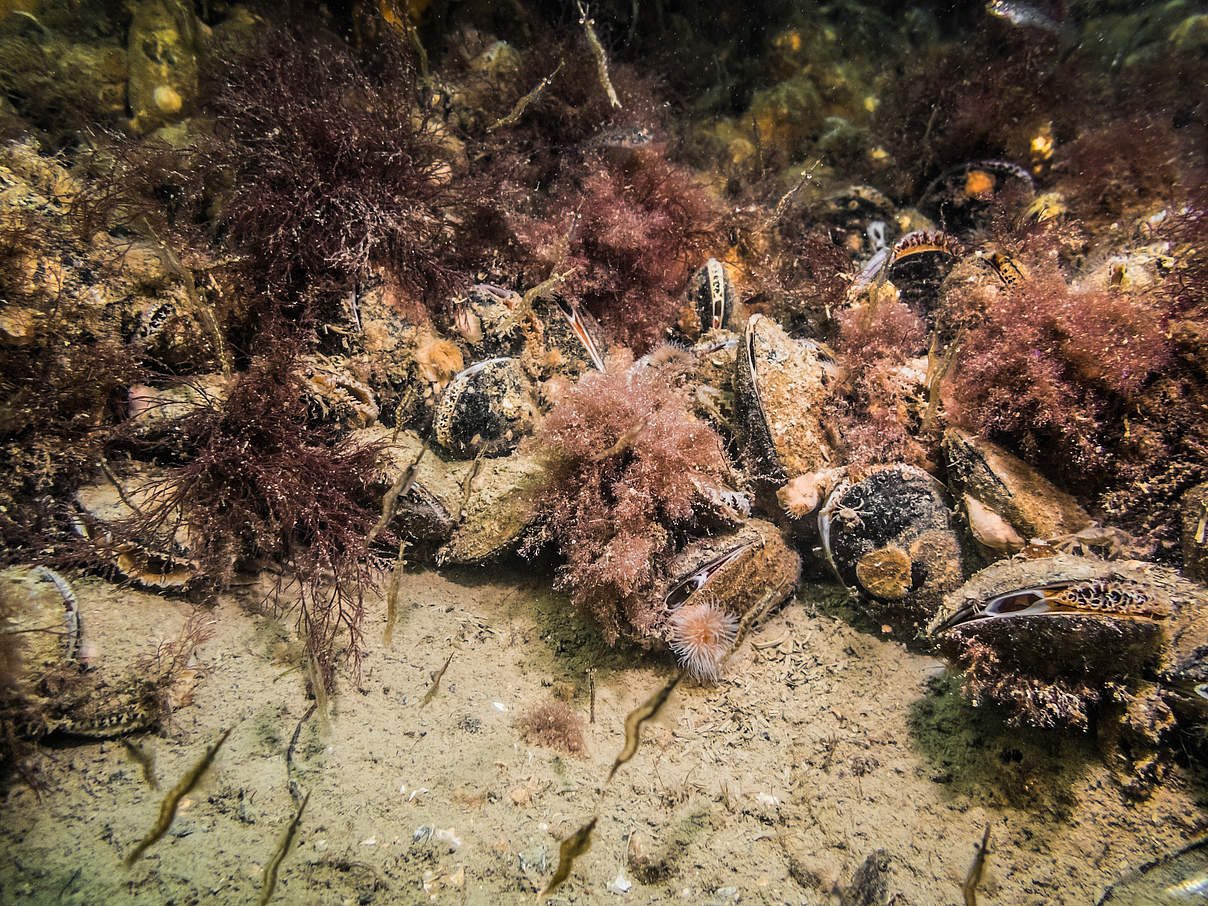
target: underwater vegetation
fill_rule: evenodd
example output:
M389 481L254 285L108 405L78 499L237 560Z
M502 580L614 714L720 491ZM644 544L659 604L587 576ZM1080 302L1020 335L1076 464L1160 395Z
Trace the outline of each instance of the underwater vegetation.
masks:
M223 398L209 398L181 420L179 427L180 446L188 455L156 489L131 531L146 535L168 522L198 540L194 556L215 588L225 587L238 563L250 561L279 562L287 567L273 600L285 601L284 588L295 589L300 626L325 680L330 681L338 634L348 632L348 652L354 664L359 662L364 590L372 585L377 559L368 548L368 534L378 517L368 488L375 475L377 450L312 423L296 366L298 339L282 334L236 378ZM272 335L265 329L262 342Z
M537 744L566 752L570 754L583 755L586 751L586 745L582 718L566 703L558 701L549 701L534 706L524 713L518 723L525 738Z
M262 291L294 298L303 293L347 293L375 278L387 280L404 290L419 312L433 306L465 277L454 263L460 243L466 243L471 201L482 192L458 162L456 147L429 107L421 105L416 69L400 47L381 44L384 63L372 75L344 42L321 34L303 39L279 30L228 69L215 97L216 137L211 165L227 173L233 184L223 203L220 222Z
M545 514L541 526L525 548L535 552L544 541L553 542L566 561L559 580L577 605L597 620L608 642L623 636L641 639L656 629L663 616L650 600L662 564L675 552L677 537L699 517L703 506L702 489L716 485L729 469L717 434L690 413L685 395L667 377L625 355L610 359L606 373L590 372L564 394L538 427L532 443L549 461L545 481L535 494L536 510Z
M538 260L553 270L571 269L566 285L600 321L603 327L619 342L641 354L662 340L680 305L680 295L691 271L703 261L716 241L717 210L713 201L691 173L667 160L658 146L629 150L622 156L591 153L556 185L536 227L520 230L520 236Z
M1059 450L1074 470L1104 468L1103 421L1135 399L1147 378L1170 362L1171 352L1158 306L1149 300L1112 289L1071 289L1059 272L1037 270L1023 286L999 288L974 287L957 291L945 301L975 322L966 328L945 395L946 410L953 420L995 438L1008 437L1025 456L1035 459L1044 451Z

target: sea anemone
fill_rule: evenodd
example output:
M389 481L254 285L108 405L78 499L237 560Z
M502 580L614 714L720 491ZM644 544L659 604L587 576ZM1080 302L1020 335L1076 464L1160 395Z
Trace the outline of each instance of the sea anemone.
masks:
M679 659L682 666L699 680L715 681L719 678L721 661L733 647L739 624L737 618L712 600L705 600L698 603L683 605L671 617L669 623L669 645Z

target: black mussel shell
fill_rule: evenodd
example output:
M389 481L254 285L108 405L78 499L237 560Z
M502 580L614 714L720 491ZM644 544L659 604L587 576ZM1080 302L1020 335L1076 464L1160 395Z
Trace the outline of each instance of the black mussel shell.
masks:
M982 160L962 164L945 171L930 184L923 194L919 207L943 226L946 231L961 236L989 226L989 216L994 209L1004 205L1021 207L1031 201L1035 193L1034 181L1026 169L1011 162L999 160Z
M915 231L901 238L893 247L888 257L885 274L897 289L902 300L920 314L926 314L932 309L940 287L963 251L960 245L947 234L939 231Z
M818 513L819 532L825 554L840 582L859 591L875 616L908 630L927 621L945 594L962 584L965 554L954 526L954 513L943 487L934 477L910 465L892 465L876 471L857 482L841 482L831 493Z
M433 422L433 434L437 443L456 458L472 458L482 453L501 455L515 448L521 438L531 430L536 413L531 384L516 360L507 356L482 361L465 369L453 378L438 402Z
M849 252L854 259L863 260L892 244L899 232L895 216L896 206L882 193L873 187L865 185L852 185L827 196L814 211L814 216L828 226L835 242Z

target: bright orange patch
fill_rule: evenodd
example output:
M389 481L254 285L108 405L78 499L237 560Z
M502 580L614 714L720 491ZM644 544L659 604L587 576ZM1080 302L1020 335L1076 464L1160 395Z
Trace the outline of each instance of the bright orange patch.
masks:
M993 195L995 183L994 178L987 172L975 169L968 172L966 176L965 191L969 197L979 199L987 199Z

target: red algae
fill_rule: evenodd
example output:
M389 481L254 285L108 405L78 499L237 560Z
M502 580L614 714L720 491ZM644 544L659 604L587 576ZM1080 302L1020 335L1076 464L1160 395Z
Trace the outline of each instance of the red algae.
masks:
M623 635L640 639L653 631L662 617L648 599L658 578L658 568L675 550L675 530L691 524L701 503L701 487L715 486L728 471L719 436L689 413L685 396L652 370L630 364L629 358L612 358L605 373L589 373L563 395L539 427L530 446L547 459L549 472L536 496L536 509L545 515L541 530L526 546L531 553L545 541L553 541L567 560L559 581L577 605L596 619L609 643Z

